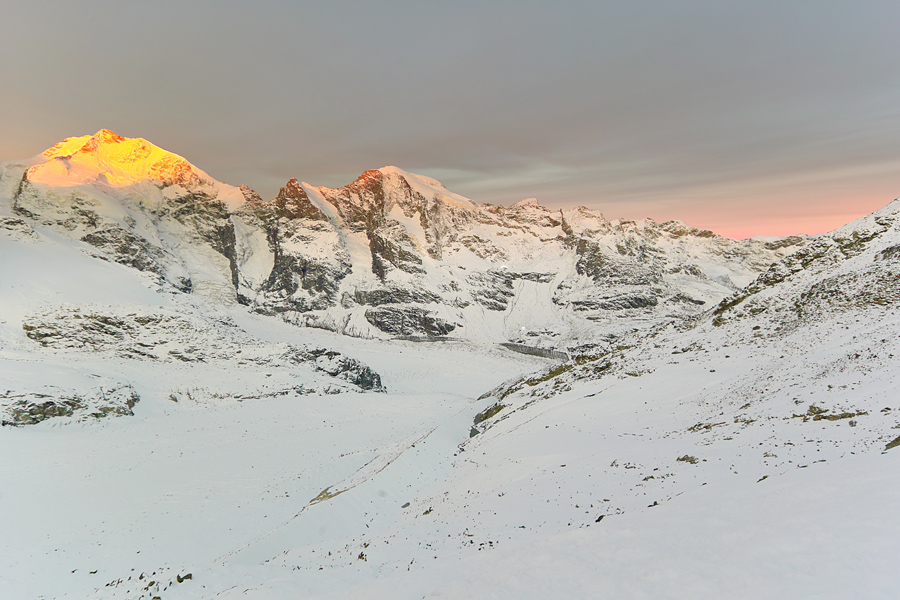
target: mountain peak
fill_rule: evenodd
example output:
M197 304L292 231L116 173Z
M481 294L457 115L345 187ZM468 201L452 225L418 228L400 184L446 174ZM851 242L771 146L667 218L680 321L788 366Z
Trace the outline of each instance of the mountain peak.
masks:
M409 177L430 179L420 175L414 174L392 165L386 165L376 170L384 176L398 176L404 178L411 178ZM435 180L431 179L431 181L436 184L443 186Z
M112 131L107 129L101 129L92 136L92 140L99 144L119 143L120 142L125 141L125 138L116 134Z
M181 156L162 149L142 138L126 138L104 128L92 135L68 138L43 152L41 156L46 161L32 168L29 173L29 180L64 186L88 183L100 183L114 187L121 187L149 179L170 184L195 185L211 179Z
M525 208L529 207L534 208L542 208L539 202L536 198L525 198L513 204L510 208Z
M122 137L107 129L102 129L91 135L67 138L42 153L45 158L70 157L78 152L93 153L103 146L111 144L115 144L126 141L127 138Z
M151 186L161 190L172 188L165 192L171 198L188 193L219 200L233 210L242 205L247 197L241 189L217 181L179 155L165 150L142 138L123 137L108 129L101 129L92 135L67 138L26 162L29 166L24 176L29 184L51 188L69 189L82 188L97 194L118 196L114 190Z

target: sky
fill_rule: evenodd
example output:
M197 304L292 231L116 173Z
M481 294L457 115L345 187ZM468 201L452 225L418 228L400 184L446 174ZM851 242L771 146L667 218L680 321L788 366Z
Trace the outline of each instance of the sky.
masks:
M437 178L449 188L476 201L507 205L529 196L552 208L586 205L611 218L677 219L733 237L824 232L883 206L900 193L900 2L892 1L771 0L559 1L408 1L192 0L147 2L0 0L0 161L30 157L66 137L86 135L105 127L127 137L142 137L184 157L222 182L248 185L269 199L290 177L331 188L349 183L365 170L390 165Z

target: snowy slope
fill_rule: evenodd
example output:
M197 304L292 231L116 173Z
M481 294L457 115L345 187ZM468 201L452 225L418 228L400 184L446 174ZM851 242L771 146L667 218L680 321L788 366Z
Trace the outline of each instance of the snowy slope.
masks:
M0 598L97 597L98 577L129 572L131 568L208 562L243 545L283 521L325 488L375 464L387 453L398 453L451 418L467 422L477 395L508 377L539 368L548 361L458 342L436 345L366 341L313 329L301 329L235 305L211 303L208 296L182 293L150 273L98 258L96 247L62 233L54 224L36 223L6 212L0 232L0 366L0 443L5 460L0 463L0 480L16 484L0 486Z
M475 437L431 442L399 459L368 481L297 516L312 522L358 522L356 531L329 541L306 535L296 521L225 558L224 566L205 573L225 597L288 598L293 594L319 598L447 597L524 598L568 597L709 598L891 598L900 580L891 564L899 557L893 534L900 520L891 507L900 497L894 470L900 457L900 411L896 356L900 356L896 258L900 240L900 201L821 239L805 253L777 264L755 283L694 322L665 327L500 386L484 398L486 409L474 417ZM410 506L384 506L376 492L413 481L418 491L402 497ZM437 483L425 475L438 465L447 471Z
M169 588L170 597L243 598L523 597L592 596L607 592L615 597L742 598L890 598L899 581L892 564L898 557L892 533L900 523L891 507L900 497L894 470L900 429L896 359L900 354L900 320L896 312L894 249L900 241L899 202L827 237L802 260L785 259L743 292L694 322L664 328L498 387L463 417L458 415L399 451L387 449L372 465L329 485L288 519L218 557L214 565L191 571L208 589ZM850 273L862 278L862 288L846 284ZM187 567L169 565L164 577ZM797 310L797 303L817 307L816 311ZM112 589L104 597L129 597ZM851 302L855 290L868 295ZM789 273L774 283L772 273Z

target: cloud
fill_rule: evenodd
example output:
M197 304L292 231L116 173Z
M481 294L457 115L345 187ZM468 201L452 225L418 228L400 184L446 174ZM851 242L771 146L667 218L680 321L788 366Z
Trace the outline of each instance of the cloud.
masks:
M815 198L844 189L847 215L863 209L852 192L900 195L896 166L900 156L900 75L894 27L900 19L900 5L890 2L796 4L779 2L731 3L703 0L688 3L542 2L375 3L260 1L122 3L89 0L84 5L65 2L18 3L3 13L15 25L0 41L0 54L17 57L0 65L0 99L8 118L0 119L1 158L32 156L61 138L110 128L124 135L144 137L185 157L222 181L248 184L270 198L290 176L329 186L345 184L364 170L390 164L442 178L450 188L481 201L508 203L532 195L551 205L590 204L610 214L668 216L714 221L722 228L760 205L768 213L819 215L825 208Z

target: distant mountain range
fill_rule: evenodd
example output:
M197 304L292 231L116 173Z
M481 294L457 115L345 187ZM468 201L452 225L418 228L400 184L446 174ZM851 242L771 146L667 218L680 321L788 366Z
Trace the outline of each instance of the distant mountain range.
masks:
M127 139L103 129L92 136L67 139L32 159L0 164L0 194L11 198L11 211L22 223L6 220L5 227L26 230L39 223L83 243L84 252L140 270L160 286L223 304L238 302L259 313L277 315L290 322L363 337L410 337L481 340L563 350L670 319L699 313L745 285L779 259L808 243L807 237L796 236L766 241L729 239L678 222L608 220L599 212L583 207L551 211L531 198L506 207L478 203L453 193L433 179L389 167L366 172L347 186L331 189L290 180L272 200L265 200L245 186L233 187L217 181L182 158L141 139Z

